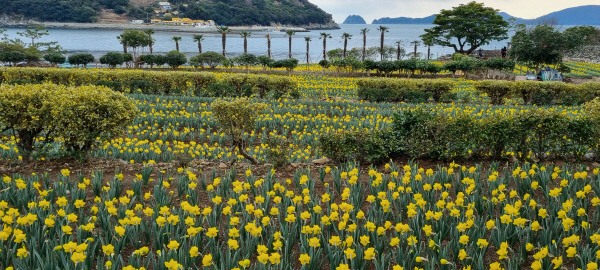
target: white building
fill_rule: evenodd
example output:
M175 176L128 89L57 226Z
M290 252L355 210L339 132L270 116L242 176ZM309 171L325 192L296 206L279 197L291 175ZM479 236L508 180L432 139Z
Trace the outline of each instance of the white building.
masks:
M168 11L166 10L171 10L171 4L168 2L159 2L159 5L161 9L162 10Z

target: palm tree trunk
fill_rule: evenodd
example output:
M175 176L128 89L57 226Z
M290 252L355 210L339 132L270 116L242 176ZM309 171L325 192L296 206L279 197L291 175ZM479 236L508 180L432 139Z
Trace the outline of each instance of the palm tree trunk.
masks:
M309 43L307 40L306 49L306 55L307 67L309 63Z
M149 44L149 48L150 54L153 54L153 46L152 42Z
M292 56L292 38L290 35L289 40L289 57L291 60Z
M200 41L198 43L199 54L202 54L202 45Z
M177 41L176 42L176 49L179 53L179 45Z
M323 52L324 60L327 60L326 44L326 37L324 37L323 40Z
M397 59L399 62L400 58L400 44L398 44L397 47Z
M271 49L271 41L269 37L267 44L268 46L267 56L270 58L272 58Z
M363 42L362 57L362 61L366 60L365 59L366 51L366 34L367 33L363 34Z
M225 56L226 40L226 34L224 33L222 33L222 55Z
M414 49L414 56L416 59L417 55L417 45L415 42Z
M384 40L384 32L383 30L381 34L380 49L381 59L383 62L383 56L384 52L383 54Z
M344 43L343 58L347 57L346 56L347 46L347 39L344 39Z
M430 60L430 46L428 46L427 56L427 60Z
M243 43L244 47L244 52L246 55L247 51L247 39L248 38L244 37L244 45Z
M127 54L127 48L126 44L123 44L123 48L124 54Z

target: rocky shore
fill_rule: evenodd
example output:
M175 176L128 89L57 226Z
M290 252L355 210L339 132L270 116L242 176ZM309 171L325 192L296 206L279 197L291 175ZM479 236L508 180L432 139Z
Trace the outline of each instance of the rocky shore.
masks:
M216 28L198 28L191 26L179 26L157 25L135 24L113 24L91 23L76 23L54 22L44 22L45 26L50 29L73 29L106 30L122 30L129 29L142 30L151 28L155 31L168 32L204 33L215 33L217 32ZM233 32L248 31L277 31L289 29L301 31L312 30L327 30L340 29L339 25L333 21L326 24L313 24L296 26L272 24L271 26L267 27L245 26L230 26ZM30 20L4 20L0 20L0 28L5 27L26 27L31 23L41 23Z

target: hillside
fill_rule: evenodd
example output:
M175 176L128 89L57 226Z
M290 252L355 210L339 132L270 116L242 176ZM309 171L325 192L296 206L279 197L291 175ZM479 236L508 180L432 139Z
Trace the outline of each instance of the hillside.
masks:
M344 24L366 24L365 20L360 16L358 15L351 15L347 17L343 23Z
M531 24L537 21L552 18L557 19L559 24L564 25L600 25L600 5L587 5L589 6L584 6L569 8L548 14L535 19L528 19L516 18L518 23ZM435 18L435 14L424 18L410 18L406 17L390 18L389 17L373 20L372 24L431 24ZM506 19L514 17L504 12L498 13Z
M332 16L307 0L204 0L200 1L192 0L180 0L172 2L172 11L177 11L179 17L185 17L202 20L213 20L220 25L274 25L311 26L315 28L340 28L332 21ZM0 0L0 14L13 15L18 15L47 22L94 22L103 21L108 18L146 19L148 13L152 19L155 11L158 7L158 2L146 0L10 0ZM113 16L105 12L111 12L119 16Z

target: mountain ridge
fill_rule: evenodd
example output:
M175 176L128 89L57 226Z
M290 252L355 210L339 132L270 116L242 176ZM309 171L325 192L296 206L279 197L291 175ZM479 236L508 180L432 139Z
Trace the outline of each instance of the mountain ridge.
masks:
M516 23L531 24L539 20L550 19L556 18L559 24L568 25L600 25L600 5L587 5L583 6L568 8L550 13L539 17L535 19L525 19L516 17ZM373 20L371 24L432 24L435 17L436 14L422 18L399 17L395 18L386 17ZM499 12L498 14L502 15L506 21L507 18L515 17L505 12Z

